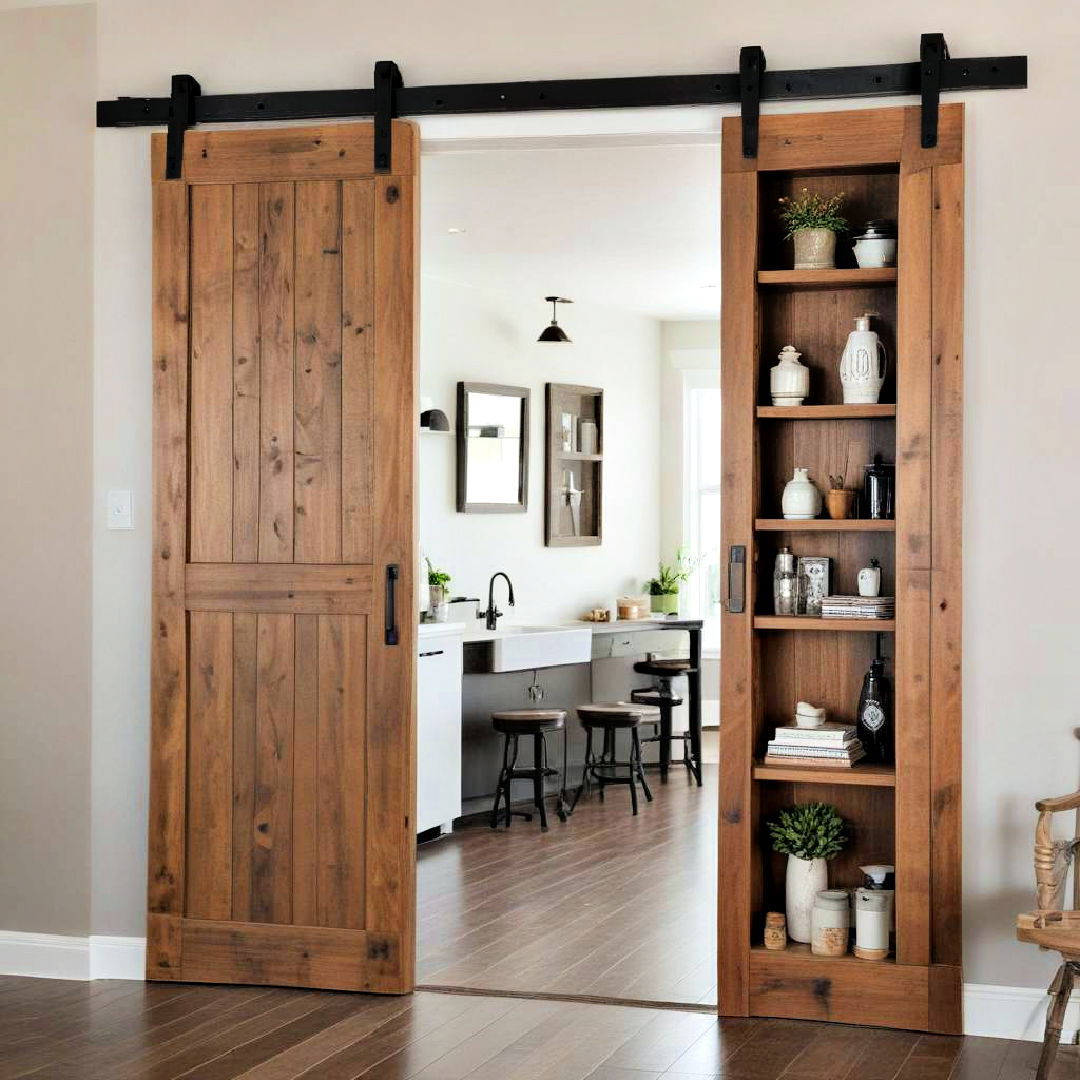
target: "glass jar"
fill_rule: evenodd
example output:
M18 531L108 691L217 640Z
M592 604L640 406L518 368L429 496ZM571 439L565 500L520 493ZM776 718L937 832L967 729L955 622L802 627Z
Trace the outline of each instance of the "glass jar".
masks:
M846 955L850 933L851 917L849 892L840 888L817 892L812 913L811 926L812 933L811 950L815 955L838 957Z
M773 579L774 611L775 615L794 615L798 613L798 591L797 558L786 545L778 551L775 561Z

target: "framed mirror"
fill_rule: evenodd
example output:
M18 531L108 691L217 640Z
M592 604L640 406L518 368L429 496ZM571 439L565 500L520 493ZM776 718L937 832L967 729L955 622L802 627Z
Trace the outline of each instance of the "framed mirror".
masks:
M528 452L530 391L526 388L459 381L457 411L457 510L463 513L510 513L526 511L528 490Z

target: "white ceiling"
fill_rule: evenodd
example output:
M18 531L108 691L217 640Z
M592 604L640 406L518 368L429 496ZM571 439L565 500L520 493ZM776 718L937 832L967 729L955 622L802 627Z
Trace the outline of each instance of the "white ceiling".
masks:
M475 288L536 297L538 318L543 319L543 296L557 294L574 300L672 320L719 318L719 149L715 146L681 146L482 150L425 155L422 170L422 272Z

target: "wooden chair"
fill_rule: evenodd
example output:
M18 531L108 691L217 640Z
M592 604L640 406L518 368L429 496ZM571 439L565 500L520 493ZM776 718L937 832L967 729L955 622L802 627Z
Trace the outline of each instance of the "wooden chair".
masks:
M1019 915L1017 919L1017 939L1061 953L1062 963L1049 989L1051 1001L1048 1007L1043 1047L1035 1080L1048 1080L1059 1045L1064 1016L1076 977L1080 970L1080 911L1076 910L1078 882L1075 875L1071 910L1063 908L1069 867L1080 847L1080 835L1068 840L1055 841L1051 835L1054 814L1080 810L1080 791L1067 796L1045 799L1035 803L1039 814L1035 836L1036 911Z

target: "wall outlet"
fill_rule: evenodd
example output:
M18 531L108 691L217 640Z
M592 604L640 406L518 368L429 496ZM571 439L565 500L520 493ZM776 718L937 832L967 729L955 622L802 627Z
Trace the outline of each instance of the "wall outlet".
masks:
M114 490L107 493L107 529L130 530L134 528L133 519L133 507L132 492L128 490Z

